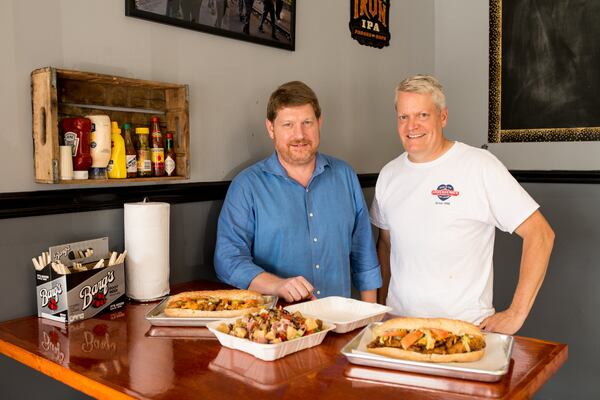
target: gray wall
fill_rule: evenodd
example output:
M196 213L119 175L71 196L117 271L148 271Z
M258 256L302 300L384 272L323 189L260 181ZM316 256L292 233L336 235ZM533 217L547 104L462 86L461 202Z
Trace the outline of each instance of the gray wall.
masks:
M600 399L600 388L597 383L600 368L597 361L600 356L600 345L597 339L600 334L600 321L597 314L600 304L600 294L597 288L600 277L600 271L598 267L600 234L600 213L596 212L600 191L599 185L571 184L524 184L525 189L539 202L542 211L557 233L552 259L543 285L529 317L519 335L566 343L569 347L569 359L554 377L540 391L538 399ZM516 236L497 233L495 255L495 305L499 310L508 306L516 284L521 242Z
M376 172L401 149L393 134L395 123L392 112L394 83L410 71L434 71L433 0L418 1L396 0L390 9L391 45L380 50L360 45L349 37L349 2L340 0L304 0L297 2L296 52L292 52L124 16L124 0L3 0L0 5L0 46L3 56L0 65L0 84L3 95L0 99L0 138L5 144L3 162L14 168L0 168L0 187L2 192L12 192L49 189L53 187L34 183L32 163L30 73L36 68L50 66L189 85L191 168L191 181L217 181L231 178L243 167L269 154L272 150L264 125L266 100L278 84L295 79L306 81L319 95L323 110L322 151L350 161L358 172Z
M297 51L290 52L125 17L123 0L6 0L0 3L0 121L0 138L4 144L0 182L0 193L72 187L33 184L29 73L42 65L190 84L191 182L229 179L243 167L267 155L272 149L264 130L264 109L267 96L278 83L294 79L306 80L319 94L324 111L322 150L351 162L358 172L376 172L400 151L391 104L394 84L407 73L435 72L446 85L451 116L446 132L449 137L477 146L487 142L487 55L488 3L480 0L394 0L390 16L392 35L391 47L381 50L364 47L350 39L347 26L349 9L347 0L302 0L298 2ZM592 381L599 371L596 361L600 356L598 310L600 295L593 285L599 281L597 268L600 213L595 211L595 203L600 196L600 187L593 185L525 184L557 232L557 238L549 272L529 319L519 334L570 344L570 360L536 397L543 399L599 398L600 390ZM121 251L123 244L122 210L0 220L0 251L4 254L2 268L0 321L35 313L33 272L29 258L53 244L109 235L112 248ZM171 282L215 277L210 265L214 243L215 222L221 202L175 204L171 211ZM0 360L0 384L6 398L26 398L42 394L48 398L78 398L83 396L2 356ZM579 144L517 145L505 152L492 149L511 168L533 169L549 161L548 169L560 169L566 163L584 162ZM514 235L497 234L495 304L500 310L509 304L516 281L521 241Z

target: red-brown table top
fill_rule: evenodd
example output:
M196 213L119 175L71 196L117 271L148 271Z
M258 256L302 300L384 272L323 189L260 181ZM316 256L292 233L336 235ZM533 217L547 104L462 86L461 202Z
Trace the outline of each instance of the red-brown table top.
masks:
M393 397L406 399L529 398L560 368L567 358L567 345L515 336L510 370L499 382L489 383L417 374L360 366L349 363L340 351L361 329L344 334L328 333L321 345L270 362L259 360L246 353L222 347L206 328L189 328L153 327L144 317L157 303L130 303L122 310L68 325L32 316L0 323L0 352L93 397L114 399L129 398L168 399L254 399L277 398L304 399L369 399ZM176 291L195 289L212 289L223 286L203 280L179 286Z

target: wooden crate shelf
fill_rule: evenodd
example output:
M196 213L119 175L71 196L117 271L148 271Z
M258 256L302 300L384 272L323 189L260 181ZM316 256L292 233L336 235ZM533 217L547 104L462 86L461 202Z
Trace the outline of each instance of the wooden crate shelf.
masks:
M39 183L92 184L135 182L150 182L189 179L190 174L189 151L189 122L188 85L183 85L141 80L87 72L68 70L47 67L32 71L31 77L34 156L34 180ZM129 122L134 126L150 126L150 118L154 115L159 117L164 131L174 131L177 176L96 180L60 180L59 161L59 123L63 118L84 116L97 113L105 114L121 125L125 122Z

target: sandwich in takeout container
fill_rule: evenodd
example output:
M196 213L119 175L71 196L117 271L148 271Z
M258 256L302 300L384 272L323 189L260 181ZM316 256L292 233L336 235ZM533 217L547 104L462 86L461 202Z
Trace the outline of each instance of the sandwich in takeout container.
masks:
M323 340L328 331L334 329L335 325L321 321L313 317L296 312L292 314L284 309L279 308L269 310L263 309L256 313L246 315L240 318L207 323L207 328L216 335L218 340L223 346L245 352L265 361L271 361L304 349L319 345Z

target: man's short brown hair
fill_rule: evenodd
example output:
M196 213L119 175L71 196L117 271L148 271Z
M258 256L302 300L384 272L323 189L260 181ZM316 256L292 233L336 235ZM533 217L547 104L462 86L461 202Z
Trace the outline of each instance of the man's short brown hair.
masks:
M299 106L307 104L311 105L317 118L320 118L321 114L321 110L318 99L315 93L311 88L301 81L293 81L282 84L271 94L267 107L267 119L272 122L275 120L278 111L284 107Z

